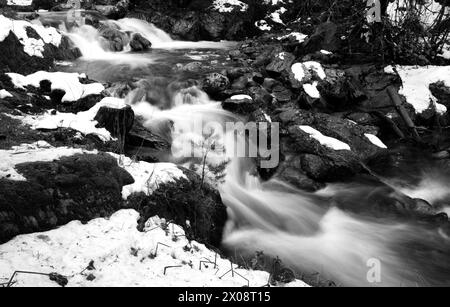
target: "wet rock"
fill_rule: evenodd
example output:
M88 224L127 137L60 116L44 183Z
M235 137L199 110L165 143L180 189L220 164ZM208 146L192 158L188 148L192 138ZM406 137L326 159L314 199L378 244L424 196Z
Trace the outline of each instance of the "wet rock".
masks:
M256 110L256 106L253 100L250 96L244 95L238 95L240 96L235 96L228 99L223 102L222 105L223 109L234 113L247 115L251 113Z
M297 188L305 191L314 192L324 187L324 184L316 181L308 176L302 168L301 161L301 157L291 157L282 163L276 172L274 177L288 183Z
M133 126L135 114L131 107L127 105L125 108L119 109L112 108L106 107L101 107L96 115L94 119L99 123L95 127L102 128L106 128L110 132L113 137L118 138L124 139L127 134L129 133Z
M142 125L139 119L135 119L133 126L126 137L125 144L125 150L128 156L135 156L145 161L160 161L162 157L167 157L171 152L171 143L170 132L169 130L165 136L158 135L147 129Z
M285 52L281 52L279 53L274 55L269 65L266 66L266 70L268 73L276 76L284 72L289 72L295 60L295 56L293 54Z
M150 49L152 45L150 41L149 41L139 33L135 33L132 37L130 42L130 46L132 50L137 52L141 51L145 51Z
M268 91L261 87L257 86L258 87L252 87L248 89L248 91L251 95L253 99L258 106L264 108L268 109L267 108L271 107L274 98Z
M225 76L221 74L217 73L213 73L208 75L207 75L203 81L203 90L210 95L214 97L218 95L221 92L225 90L230 87L230 82L228 78Z
M127 34L119 30L108 24L104 24L100 27L99 32L100 34L104 40L103 42L103 46L107 49L111 51L118 52L123 51L125 46L129 44L129 38Z
M49 230L58 225L63 225L73 220L87 221L100 216L104 217L122 208L122 196L121 192L124 185L132 184L134 180L129 174L117 165L117 160L106 154L96 155L77 155L50 162L39 162L16 165L16 168L28 181L12 181L5 179L0 179L0 212L5 212L1 215L5 222L0 224L0 242L4 243L15 235Z
M273 96L278 102L283 103L290 102L292 98L293 94L291 91L283 86L279 85L276 85L272 90L272 94Z

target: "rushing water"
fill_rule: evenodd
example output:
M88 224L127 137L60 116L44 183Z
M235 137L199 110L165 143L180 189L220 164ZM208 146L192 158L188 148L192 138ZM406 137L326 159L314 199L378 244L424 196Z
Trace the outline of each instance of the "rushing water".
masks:
M353 213L337 208L367 206L379 195L381 199L401 197L405 194L415 198L422 198L445 211L450 203L448 172L438 167L423 167L422 161L414 158L419 165L411 167L406 163L396 163L395 173L391 165L379 165L376 169L381 179L398 191L386 193L378 184L360 181L352 184L331 185L317 193L307 193L275 180L264 182L253 175L253 163L246 159L232 159L228 166L226 180L220 187L222 197L229 210L229 217L224 238L224 247L248 256L259 250L273 256L279 256L294 270L307 274L319 273L321 278L333 280L342 285L369 285L373 265L380 264L380 283L373 284L387 286L444 284L450 286L450 240L442 231L426 228L419 224L406 224L383 218ZM97 30L89 26L84 26L70 30L69 35L82 51L83 57L65 70L85 72L92 78L105 82L132 82L138 87L125 98L133 105L136 113L146 118L146 125L155 132L172 140L177 157L183 156L179 144L187 138L195 142L201 142L204 137L192 131L192 123L214 121L222 123L238 120L236 116L222 110L219 102L211 101L207 95L195 86L195 80L208 71L218 71L236 64L227 59L226 50L233 45L226 42L218 43L202 42L198 43L173 41L167 34L148 23L134 19L126 19L117 21L108 21L125 31L139 32L153 43L153 49L145 53L133 53L129 52L113 53L102 49ZM197 60L206 66L199 72L178 70L176 64L184 64ZM233 139L218 140L225 146ZM210 157L214 163L221 163L219 157ZM186 159L173 159L176 163L185 163ZM388 169L393 173L382 173Z

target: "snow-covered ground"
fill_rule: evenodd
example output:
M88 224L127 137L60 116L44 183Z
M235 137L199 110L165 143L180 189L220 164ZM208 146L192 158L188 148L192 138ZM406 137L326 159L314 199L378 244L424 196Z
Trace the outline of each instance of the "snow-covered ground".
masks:
M67 277L69 286L145 286L184 287L188 286L205 287L236 287L249 286L261 287L268 283L269 273L239 269L228 260L223 259L214 252L196 242L189 242L184 236L184 231L176 225L168 224L156 217L150 219L144 232L138 232L137 227L138 213L133 210L122 210L113 215L110 219L96 219L84 225L76 221L53 231L24 235L18 237L0 247L0 282L7 282L15 270L45 273L57 273ZM16 287L27 286L53 287L58 285L46 276L20 274L14 279ZM296 281L288 286L307 287L302 281ZM233 267L236 273L233 278L231 273L224 275Z
M349 145L341 141L334 138L323 135L322 133L313 128L309 126L299 126L299 130L300 129L304 132L310 135L310 137L316 140L322 145L331 149L336 150L346 150L351 151L351 149Z
M444 105L437 103L437 99L432 94L429 88L430 84L442 81L446 86L450 86L450 66L389 66L385 68L385 73L398 73L404 84L398 93L402 95L406 98L407 102L413 106L418 114L420 114L430 109L435 105L437 110L441 115L448 111Z

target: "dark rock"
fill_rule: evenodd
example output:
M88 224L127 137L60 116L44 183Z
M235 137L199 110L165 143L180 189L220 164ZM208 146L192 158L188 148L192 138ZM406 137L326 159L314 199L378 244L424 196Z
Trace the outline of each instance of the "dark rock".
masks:
M134 112L131 107L127 105L126 107L121 109L117 109L106 107L101 107L96 115L94 119L99 123L95 126L101 128L106 128L110 132L113 137L119 138L123 140L133 127L134 121Z
M229 79L225 76L221 74L217 73L213 73L208 75L207 75L203 81L203 88L205 92L214 97L215 96L230 87L230 83Z
M430 85L430 91L432 92L433 96L437 98L439 102L449 108L450 108L450 87L446 86L444 82L440 81L441 82L434 83Z
M211 13L203 15L201 20L202 30L204 31L204 35L201 36L211 40L220 40L223 36L223 34L226 30L226 17L218 12L211 12Z
M127 155L136 156L145 161L157 161L162 160L163 157L167 157L171 152L171 131L168 131L164 136L158 135L147 129L140 123L139 119L136 119L131 130L126 137L125 148Z
M129 44L129 38L127 34L119 30L114 28L111 24L102 24L99 30L100 35L104 38L103 47L111 51L118 52L123 51L125 46Z
M270 64L266 66L266 71L270 74L275 75L275 76L284 72L289 72L295 60L295 56L293 54L285 52L280 52L282 53L275 54L272 59Z
M43 162L27 163L16 165L16 170L25 177L28 181L12 181L5 179L0 179L0 211L5 213L1 215L0 230L0 242L4 242L19 234L45 231L74 220L88 221L94 218L102 216L104 217L120 209L123 201L121 192L124 185L132 184L134 180L129 174L118 166L116 159L106 154L98 154L96 155L77 155L50 162Z
M150 49L152 45L150 41L149 41L140 34L139 33L134 33L130 42L130 46L132 50L137 52L141 51L145 51Z
M175 182L162 184L159 187L151 196L147 197L143 195L132 195L128 201L128 206L137 210L141 213L140 226L142 229L148 219L156 215L167 220L170 220L184 228L188 239L193 240L207 244L207 246L220 247L222 240L223 231L227 218L226 208L223 204L219 193L207 185L202 186L200 177L194 173L186 170L185 173L189 180L182 179Z
M386 151L372 144L365 134L374 131L373 127L360 126L345 119L324 114L300 110L288 109L279 114L277 119L281 122L282 129L285 126L286 135L282 135L281 144L282 152L284 156L301 156L300 169L311 178L320 182L341 180L365 170L361 164L367 162L386 152ZM335 150L322 145L321 143L302 130L299 126L309 126L317 130L327 137L331 137L349 145L352 150Z
M252 98L250 97L248 98L245 97L238 99L232 99L230 98L224 101L222 104L223 109L234 113L247 115L247 114L251 113L256 110L256 106Z
M338 26L332 22L326 22L321 24L316 28L315 33L310 36L305 42L303 47L298 50L303 54L313 53L322 50L326 50L332 52L339 51L340 47L341 40L338 34Z

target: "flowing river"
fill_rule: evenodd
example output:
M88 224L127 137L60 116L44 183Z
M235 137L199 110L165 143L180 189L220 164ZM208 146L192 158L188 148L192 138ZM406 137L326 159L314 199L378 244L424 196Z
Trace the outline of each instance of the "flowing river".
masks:
M450 239L441 230L428 228L418 223L413 224L399 223L387 218L355 213L359 210L345 210L341 208L353 209L378 201L385 201L407 195L425 200L448 213L450 172L435 165L431 159L398 149L395 162L382 162L373 169L388 186L394 187L395 193L386 191L380 183L363 179L339 185L331 185L315 194L297 190L285 183L274 180L265 182L254 175L252 160L233 158L227 167L226 179L219 187L223 200L229 209L229 219L224 236L224 248L232 254L238 253L244 256L251 256L257 251L264 251L265 255L279 256L284 263L299 273L333 281L338 285L355 286L365 285L402 286L450 285ZM132 82L140 86L124 97L137 114L145 118L147 127L172 140L174 155L167 160L184 165L188 160L183 158L181 142L187 138L197 141L205 138L192 129L193 123L212 121L222 123L240 120L237 116L222 110L220 102L213 101L194 85L205 73L222 70L237 65L228 58L227 51L236 44L229 42L182 42L172 40L169 35L150 24L136 19L126 19L117 21L107 21L124 31L139 32L154 44L151 51L143 53L105 51L102 47L98 31L89 25L65 30L83 53L83 57L69 66L60 66L59 70L84 72L92 79L104 82ZM183 66L192 62L202 62L201 69L183 69ZM234 141L227 136L219 141L225 147ZM223 163L220 157L210 156L211 163ZM173 123L173 130L169 127L169 122Z

